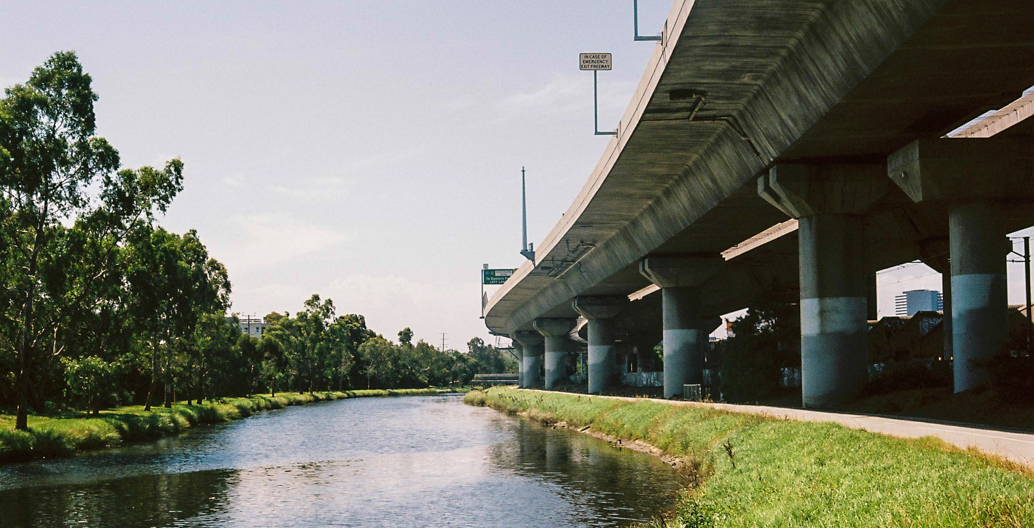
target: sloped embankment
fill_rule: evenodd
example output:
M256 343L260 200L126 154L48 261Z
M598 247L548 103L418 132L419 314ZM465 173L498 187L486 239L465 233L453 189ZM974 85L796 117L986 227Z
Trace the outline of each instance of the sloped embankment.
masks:
M701 407L504 389L468 393L464 401L527 417L548 424L559 424L624 440L639 441L655 446L660 454L681 459L698 473L698 487L688 490L675 511L664 514L648 526L665 527L823 526L834 527L906 526L911 527L1034 527L1034 471L950 447L937 439L904 440L830 424L774 419Z

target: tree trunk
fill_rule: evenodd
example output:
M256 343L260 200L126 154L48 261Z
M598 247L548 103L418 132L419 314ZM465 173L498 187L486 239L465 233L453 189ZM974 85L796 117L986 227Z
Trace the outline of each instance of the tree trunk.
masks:
M37 270L39 251L43 244L45 221L49 214L49 208L50 200L49 189L45 189L42 214L36 223L32 251L30 255L27 270L28 287L26 292L21 324L21 341L19 345L19 354L18 373L16 383L17 403L16 430L28 431L27 418L30 379L33 350L33 345L31 337L33 306L35 293L35 275Z
M151 409L152 398L157 386L158 351L157 345L152 337L152 344L151 379L146 398L144 410L149 412Z
M16 430L28 431L27 420L27 414L29 403L29 389L33 348L31 337L31 323L35 290L34 276L35 272L35 258L30 262L29 275L29 285L22 313L21 341L19 345L19 352L18 373L16 383L17 405Z
M197 397L197 402L200 406L203 402L203 380L201 371L200 366L197 370L196 379L195 393Z
M248 377L246 381L246 397L250 398L252 391L252 381L254 377L254 365L253 363L249 365L249 372Z
M163 404L165 408L172 408L172 403L175 399L175 395L173 392L171 400L170 397L170 388L172 387L171 370L171 363L172 347L168 345L167 341L166 352L165 379L164 394L164 402Z

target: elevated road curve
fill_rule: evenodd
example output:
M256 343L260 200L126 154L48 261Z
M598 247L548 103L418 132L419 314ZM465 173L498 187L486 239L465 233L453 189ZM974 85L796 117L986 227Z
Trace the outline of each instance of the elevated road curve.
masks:
M713 318L766 298L799 298L802 306L805 405L832 406L857 391L860 345L853 344L866 315L866 274L919 257L940 271L948 271L949 253L967 250L970 238L994 238L1032 223L1031 120L1022 121L988 139L938 139L984 112L1011 104L1034 82L1034 4L1028 0L676 0L642 79L614 137L571 207L540 245L534 266L526 262L487 304L486 323L494 333L512 335L542 327L559 328L579 316L573 301L579 297L603 298L582 305L616 302L652 286L662 290L605 317L590 318L590 323L609 327L592 335L618 339L641 332L665 341L665 356L692 362ZM951 274L970 289L997 282L998 259L1004 271L1004 254L986 263L964 263ZM966 194L985 166L1003 183ZM692 381L698 369L691 365L671 383ZM994 222L981 227L973 220L990 208ZM944 147L943 141L983 142L971 148Z

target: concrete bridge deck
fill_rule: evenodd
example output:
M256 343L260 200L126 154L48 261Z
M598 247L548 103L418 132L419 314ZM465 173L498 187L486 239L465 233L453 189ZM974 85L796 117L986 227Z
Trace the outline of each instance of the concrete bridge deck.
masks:
M940 136L986 111L1010 103L1034 83L1033 9L1025 0L832 1L676 0L664 28L665 41L657 47L619 127L585 185L559 223L539 245L535 265L526 262L487 304L486 325L503 336L530 328L533 319L543 317L578 317L569 302L578 295L626 295L651 285L639 272L638 261L649 255L718 255L789 218L757 195L756 177L780 162L840 161L885 163L888 156L917 138ZM917 241L947 237L947 226L927 219L947 213L922 211L894 186L875 206L866 239L865 268L871 272L921 257ZM770 274L743 253L723 267L724 291L706 303L708 313L727 313L742 308L756 291L797 288L795 268ZM1008 220L1016 230L1031 223L1023 210ZM1032 126L1018 126L1010 133L1029 138Z
M990 139L938 140L988 110L1010 105L1034 82L1034 4L1028 0L813 0L676 0L640 84L603 155L567 212L539 246L535 263L524 263L487 303L485 323L498 336L539 331L546 341L528 346L545 359L548 387L564 350L562 339L580 315L588 319L589 379L607 371L616 341L665 341L666 365L698 360L696 350L715 317L764 301L801 302L806 405L833 405L859 389L868 295L864 276L918 258L947 275L961 287L957 331L965 359L956 363L956 389L963 390L981 381L969 371L968 359L986 357L997 344L1006 303L999 296L998 236L1029 226L1034 215L1034 174L1029 146L1034 139L1034 119L1019 120ZM675 391L699 368L690 366L670 383ZM792 220L798 223L778 236L761 235ZM638 292L643 299L630 305L624 300ZM681 355L669 363L669 349Z

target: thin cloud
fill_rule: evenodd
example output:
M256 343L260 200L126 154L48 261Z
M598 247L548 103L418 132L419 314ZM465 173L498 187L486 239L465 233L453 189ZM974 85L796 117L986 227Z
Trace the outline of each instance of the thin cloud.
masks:
M232 271L243 270L267 267L288 262L313 253L327 250L344 242L348 238L341 232L316 225L305 224L288 215L275 213L256 214L232 216L230 220L238 234L225 255L225 260Z
M221 183L229 187L239 188L244 186L246 182L246 179L243 173L234 173L220 179Z
M591 76L582 72L556 76L543 86L533 91L516 93L508 96L498 102L499 109L498 118L502 120L508 120L525 117L529 115L540 116L566 117L591 112L593 105ZM635 88L635 84L628 82L607 82L604 75L599 83L598 92L600 112L607 114L617 114L623 110Z
M329 176L312 179L291 187L280 185L267 186L267 190L273 193L288 197L309 200L338 199L348 186L354 183L353 179L340 176Z

